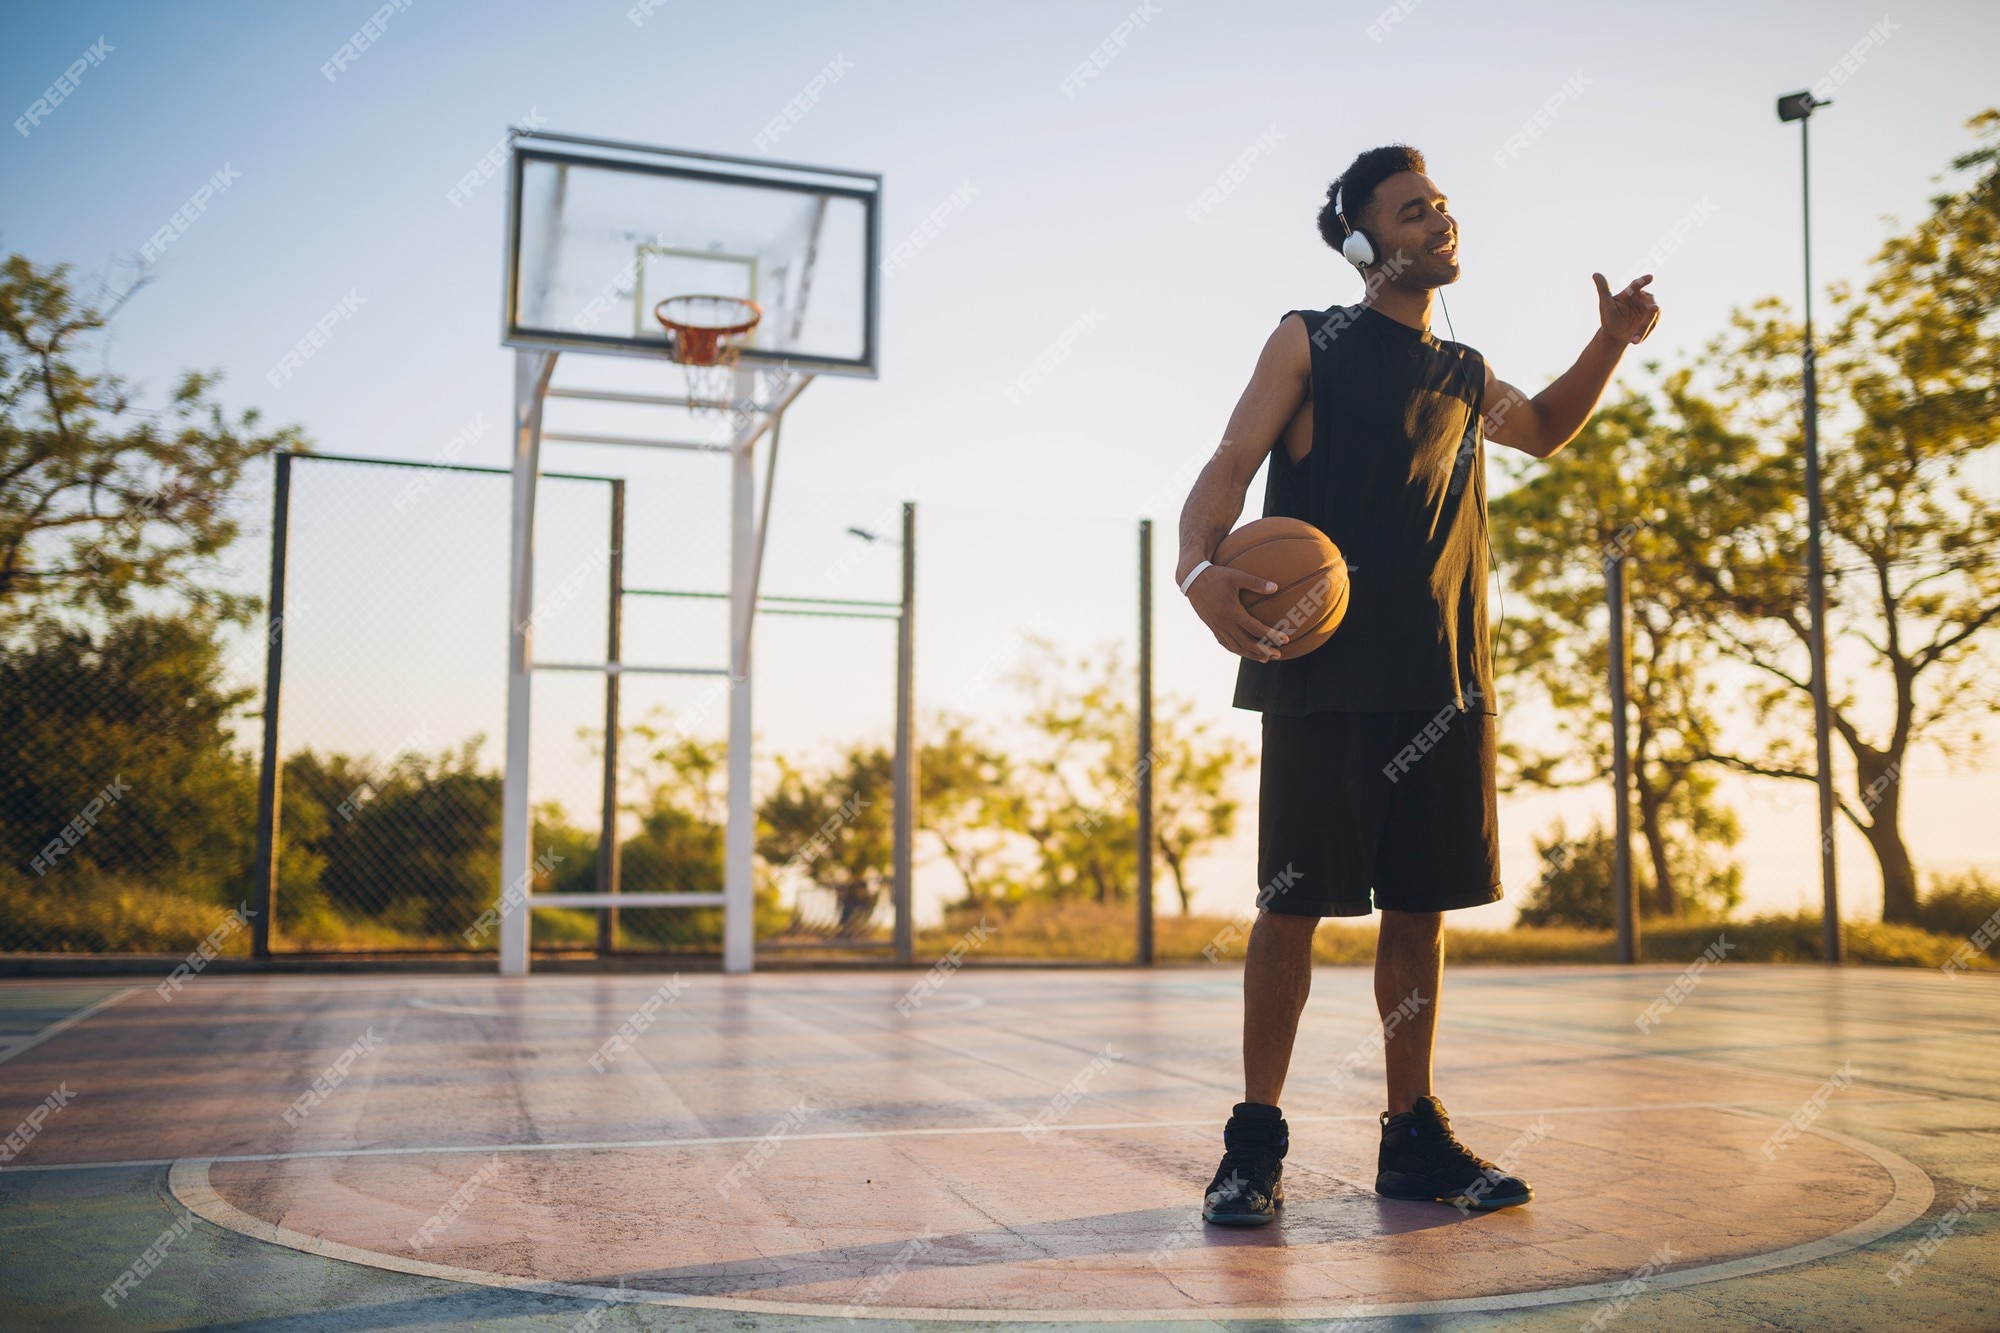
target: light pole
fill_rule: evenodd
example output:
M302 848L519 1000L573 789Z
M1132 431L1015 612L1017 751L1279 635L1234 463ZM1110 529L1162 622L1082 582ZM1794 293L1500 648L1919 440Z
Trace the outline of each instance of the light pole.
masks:
M1155 963L1154 892L1152 854L1154 831L1153 738L1152 519L1146 518L1139 522L1139 579L1138 714L1137 871L1138 923L1137 961L1144 966Z
M1631 850L1631 769L1628 744L1628 640L1625 607L1627 580L1626 555L1622 545L1614 542L1604 545L1608 553L1605 562L1611 715L1613 748L1614 824L1614 863L1613 886L1617 961L1626 964L1638 962L1637 920L1632 881Z
M1825 626L1823 512L1817 432L1816 353L1813 331L1810 232L1809 151L1808 120L1815 109L1832 103L1815 98L1809 90L1781 96L1776 105L1781 122L1798 121L1801 131L1804 274L1805 278L1803 375L1805 474L1809 521L1808 550L1809 647L1814 715L1823 906L1823 961L1837 964L1841 955L1834 839L1835 819Z
M895 960L902 965L913 961L913 854L919 793L918 754L915 732L914 651L915 501L902 502L900 540L893 540L859 525L850 525L846 532L870 543L881 543L901 551L901 588L896 617L898 621L894 757L892 763L892 891L894 908L893 947Z

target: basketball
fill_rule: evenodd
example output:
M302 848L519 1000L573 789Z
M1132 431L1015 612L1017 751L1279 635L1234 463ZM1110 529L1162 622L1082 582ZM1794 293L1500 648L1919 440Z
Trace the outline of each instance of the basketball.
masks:
M1340 624L1348 605L1349 589L1346 564L1337 547L1323 532L1305 521L1287 517L1265 517L1248 522L1227 535L1214 552L1213 562L1276 583L1276 591L1266 594L1243 591L1244 608L1258 620L1289 635L1289 641L1277 647L1279 660L1293 660L1321 646Z

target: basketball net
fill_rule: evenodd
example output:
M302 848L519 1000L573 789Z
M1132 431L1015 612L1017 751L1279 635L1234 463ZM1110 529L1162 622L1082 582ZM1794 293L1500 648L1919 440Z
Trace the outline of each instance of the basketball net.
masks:
M666 331L670 356L685 367L688 405L691 413L728 412L742 340L756 328L763 314L757 303L742 298L700 294L671 297L659 302L653 313Z

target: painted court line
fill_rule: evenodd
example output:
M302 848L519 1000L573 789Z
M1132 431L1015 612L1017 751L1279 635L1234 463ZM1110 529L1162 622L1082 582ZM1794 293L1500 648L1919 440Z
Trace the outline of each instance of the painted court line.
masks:
M140 987L130 987L114 993L69 1015L46 1027L39 1032L0 1051L0 1063L6 1062L68 1029L85 1021L99 1012L119 1002L138 991Z
M1458 1026L1520 1039L1637 1059L1653 1060L1697 1067L1713 1074L1717 1064L1755 1074L1761 1078L1790 1080L1805 1086L1818 1087L1825 1082L1824 1077L1768 1068L1751 1060L1735 1060L1716 1057L1705 1059L1668 1052L1655 1052L1608 1042L1596 1042L1574 1037L1554 1037L1529 1030L1460 1018L1453 1021ZM1938 1101L1938 1095L1881 1087L1870 1087L1881 1100ZM1792 1050L1796 1047L1781 1046L1768 1048L1774 1050ZM1863 1080L1857 1079L1856 1086L1861 1086Z
M618 1018L623 1011L623 996L619 1005L567 1006L524 1006L509 1008L495 1008L415 997L404 1002L410 1007L458 1016L492 1017L581 1016L607 1021ZM885 992L881 999L864 1001L850 996L812 995L816 1008L846 1011L858 1009L892 1009L894 1000L901 998L905 992ZM960 996L920 1006L928 1014L965 1012L983 1007L986 1002L978 996ZM677 1001L682 1013L699 1012L699 1005L691 1001ZM760 992L760 997L778 992Z
M9 1173L173 1166L192 1160L218 1164L413 1156L661 1149L759 1143L768 1135L750 1135L591 1141L392 1146L217 1155L200 1158L166 1158L38 1164L9 1167ZM1456 1112L1460 1121L1550 1115L1608 1114L1708 1110L1766 1116L1760 1107L1796 1108L1793 1102L1692 1102L1498 1109ZM1020 1133L1023 1125L953 1126L816 1132L787 1134L787 1142L888 1139L909 1137L966 1136ZM1042 1132L1054 1134L1200 1127L1214 1129L1214 1116L1195 1119L1101 1122L1048 1125ZM1358 1113L1289 1115L1288 1123L1378 1121L1377 1113ZM1875 1099L1853 1098L1851 1104L1861 1105Z
M824 1317L852 1307L852 1303L780 1301L655 1292L526 1278L381 1254L291 1230L246 1214L219 1196L210 1183L210 1168L217 1159L186 1159L172 1165L169 1190L187 1209L218 1227L301 1252L376 1269L494 1288L600 1302L715 1309L749 1313ZM1112 1323L1212 1321L1221 1318L1270 1320L1347 1319L1486 1312L1608 1300L1627 1294L1628 1278L1614 1281L1498 1295L1400 1303L1234 1307L1063 1310L862 1305L869 1318L958 1322L1002 1321L1044 1323L1091 1321ZM1869 1219L1826 1237L1778 1250L1661 1274L1645 1279L1645 1291L1681 1288L1754 1275L1830 1257L1867 1245L1923 1217L1935 1198L1930 1177L1904 1157L1859 1139L1815 1126L1806 1131L1870 1157L1891 1176L1893 1196Z

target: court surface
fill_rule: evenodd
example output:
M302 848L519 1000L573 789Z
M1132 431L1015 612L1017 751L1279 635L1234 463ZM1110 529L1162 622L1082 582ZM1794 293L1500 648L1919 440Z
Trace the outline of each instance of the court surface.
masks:
M1533 1204L1484 1216L1372 1194L1380 1062L1366 970L1319 969L1285 1100L1293 1138L1282 1222L1254 1231L1202 1227L1196 1212L1238 1084L1239 973L1226 967L1104 971L965 969L899 1010L921 973L870 971L603 976L206 975L165 1000L156 980L0 983L0 1120L32 1127L0 1172L0 1328L986 1328L1010 1323L1138 1328L2000 1328L2000 983L1990 976L1723 962L1644 1033L1635 1024L1680 968L1451 968L1443 998L1438 1087L1464 1140L1533 1181Z

